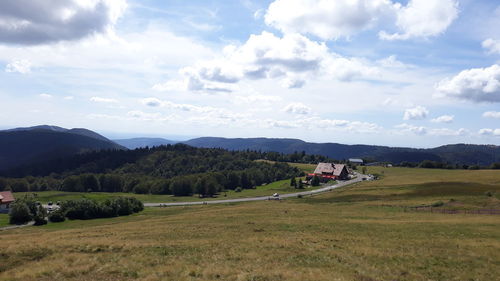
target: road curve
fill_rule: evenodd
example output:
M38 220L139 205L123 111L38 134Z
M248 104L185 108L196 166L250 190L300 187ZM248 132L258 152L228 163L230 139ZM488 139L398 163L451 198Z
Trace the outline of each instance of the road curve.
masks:
M200 205L216 204L231 203L246 202L255 201L263 201L271 199L275 199L270 196L251 197L247 198L229 199L222 200L202 201L187 202L153 203L144 203L144 207L158 207L177 206ZM310 191L306 191L294 193L284 194L279 196L280 199L284 199L294 197L296 197L300 195L305 196L310 196L322 193L338 188L355 183L362 181L362 178L366 176L360 174L356 174L356 178L346 181L341 181L334 185L327 186L314 190Z

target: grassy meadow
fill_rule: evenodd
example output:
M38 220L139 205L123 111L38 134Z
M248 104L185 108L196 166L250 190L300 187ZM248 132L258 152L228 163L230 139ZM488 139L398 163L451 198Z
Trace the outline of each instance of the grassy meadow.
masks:
M0 214L0 227L9 226L9 218L8 214L2 214L4 213Z
M71 200L83 198L87 198L95 200L102 201L108 198L119 196L125 196L134 197L144 202L153 203L175 202L198 201L204 201L240 198L262 196L270 196L276 192L283 194L303 191L290 186L290 180L281 180L257 187L253 189L245 189L240 192L236 192L232 190L218 194L218 196L210 198L200 198L196 195L190 196L182 196L147 194L122 193L120 192L115 193L97 192L74 192L54 191L32 192L18 192L13 194L17 199L27 195L35 194L37 200L43 203L51 202L55 203L58 201ZM313 190L317 188L314 188L306 185L306 190Z
M0 280L274 280L354 280L358 281L407 280L497 280L500 275L500 216L461 214L452 215L422 212L406 212L400 207L432 203L441 200L449 204L451 198L455 208L478 208L498 206L500 189L500 171L458 171L373 167L368 172L384 174L381 180L356 184L317 196L299 199L185 207L149 208L138 214L125 217L84 221L70 221L38 227L31 227L0 232L2 247L0 254ZM493 196L485 195L489 190Z

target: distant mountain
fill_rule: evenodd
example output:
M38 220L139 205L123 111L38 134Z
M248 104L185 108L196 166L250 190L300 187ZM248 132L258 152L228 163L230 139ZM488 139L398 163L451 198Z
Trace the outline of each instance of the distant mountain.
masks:
M109 149L127 149L94 132L86 129L69 129L53 126L42 125L28 128L17 128L8 130L0 131L0 170L10 169L17 166L36 163L55 158L63 157L87 151Z
M379 161L395 163L408 162L420 162L424 160L440 161L454 164L481 165L489 165L494 162L500 162L500 146L488 145L472 145L462 144L448 145L430 149L403 148L382 146L366 145L349 145L334 143L311 143L296 139L254 138L235 138L235 139L211 137L203 137L190 140L182 143L197 147L220 148L232 150L247 150L275 151L282 153L292 153L296 151L304 151L309 154L320 154L335 159L361 158L370 159L374 161Z
M163 145L173 144L178 143L178 141L174 141L161 138L132 138L130 139L122 139L112 140L116 143L128 148L129 149L134 149L144 147L151 147Z

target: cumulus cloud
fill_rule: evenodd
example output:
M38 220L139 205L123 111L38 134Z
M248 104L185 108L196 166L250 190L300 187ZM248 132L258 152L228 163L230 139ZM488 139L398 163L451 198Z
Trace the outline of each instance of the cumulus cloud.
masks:
M112 27L123 13L127 5L125 0L92 0L88 1L74 0L19 0L9 1L0 1L0 42L11 44L30 45L42 44L66 40L74 40L82 38L95 33L104 33Z
M15 72L23 74L30 73L31 71L31 62L27 60L15 60L6 65L5 71L8 72L14 73Z
M311 34L325 40L334 39L341 37L347 37L355 33L368 28L375 24L379 18L385 14L391 9L392 3L387 0L358 0L354 1L344 0L277 0L270 4L265 16L265 23L287 33L294 33Z
M426 128L422 126L416 126L404 123L396 126L395 126L396 128L401 130L403 132L410 132L419 135L423 135L427 134L427 128Z
M52 95L45 93L43 93L39 95L40 97L45 99L49 99L53 97Z
M309 107L301 103L290 103L282 110L287 113L298 114L306 115L310 113L311 113L312 109Z
M100 103L117 103L119 102L115 99L99 97L92 97L91 96L90 101Z
M430 120L432 121L430 122L437 123L449 123L453 122L454 118L454 116L452 115L443 115L438 117Z
M286 34L281 38L269 32L262 32L261 34L253 35L242 45L229 45L224 48L223 56L217 59L199 62L193 66L183 68L179 72L185 77L183 82L172 80L152 87L157 90L172 90L176 87L182 87L186 90L194 91L231 92L237 88L234 84L242 80L275 79L279 80L281 85L286 88L299 88L304 86L306 80L320 74L342 81L349 81L356 78L367 77L372 78L378 74L377 69L362 60L354 58L346 58L329 51L326 44L313 41L300 34Z
M483 113L483 117L488 118L493 118L500 119L500 112L496 111L488 111Z
M424 107L420 106L416 106L416 107L408 109L405 110L404 115L404 120L418 120L425 119L429 113L429 111Z
M162 101L156 98L146 98L141 101L143 104L152 107L157 107L162 105Z
M495 64L486 68L475 68L463 71L451 79L444 79L436 85L437 95L439 97L453 97L465 100L468 100L476 102L500 102L500 65Z
M481 135L490 136L500 136L500 129L496 129L485 128L481 129L480 129L478 133Z
M458 16L458 2L455 0L410 0L406 6L402 6L398 4L395 5L397 18L396 24L401 32L390 34L385 31L381 31L379 34L379 38L386 40L404 40L419 37L423 38L436 36L444 32Z
M500 54L500 40L497 40L490 38L482 42L482 47L486 49L488 52L489 53Z
M470 133L469 132L467 129L461 128L457 130L450 129L446 128L440 128L438 129L432 129L428 131L429 136L430 135L437 136L449 137L454 136L464 136Z

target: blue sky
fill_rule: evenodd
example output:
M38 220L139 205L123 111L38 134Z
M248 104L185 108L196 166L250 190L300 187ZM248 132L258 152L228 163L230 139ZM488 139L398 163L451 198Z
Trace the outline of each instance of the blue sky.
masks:
M445 0L340 0L206 1L70 0L6 0L0 4L0 127L5 128L43 124L89 128L110 137L159 136L182 139L198 136L299 138L307 141L374 144L397 146L430 147L451 143L500 144L500 5L499 1Z

